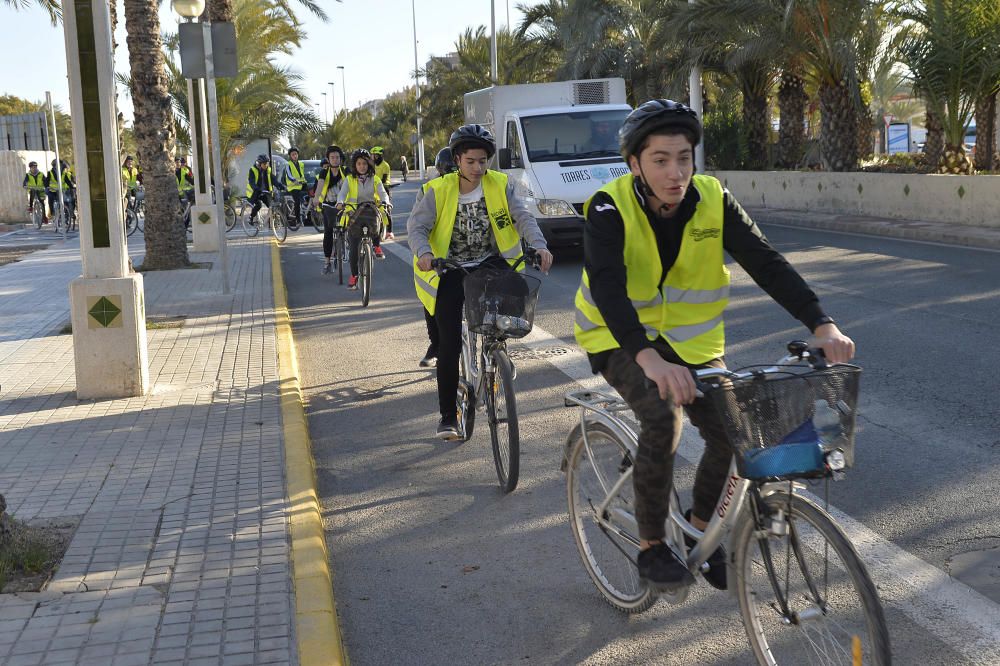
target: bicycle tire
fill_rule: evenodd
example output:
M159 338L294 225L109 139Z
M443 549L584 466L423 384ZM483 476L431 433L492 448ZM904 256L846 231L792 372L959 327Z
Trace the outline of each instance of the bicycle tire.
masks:
M471 438L474 430L476 413L475 406L476 399L474 387L465 371L465 357L466 353L463 345L459 361L459 375L458 390L456 396L456 413L460 440L466 442Z
M134 234L138 227L138 218L134 210L127 208L126 213L125 225L126 227L126 238Z
M237 216L235 210L230 204L224 204L225 229L227 233L230 231L236 226Z
M607 491L632 462L628 447L613 430L601 423L587 422L587 434L591 455L587 454L587 447L579 423L571 432L569 453L566 469L567 496L570 524L579 553L589 577L605 601L618 610L627 614L639 613L649 609L657 599L656 593L640 579L635 559L638 555L638 547L617 534L610 533L597 522L593 511L606 497ZM634 515L634 486L629 480L619 491L615 509ZM629 535L638 541L638 532ZM619 526L626 532L625 526Z
M801 663L858 663L854 657L855 641L860 641L861 663L885 666L891 664L891 648L882 604L865 566L843 531L825 511L803 497L777 492L762 499L770 511L781 508L786 514L788 535L780 537L765 530L767 547L763 547L758 539L759 532L750 507L733 535L733 557L729 580L737 586L736 593L746 633L758 663L767 665ZM788 623L781 612L764 558L770 559L779 585L784 585L784 593L797 620ZM828 560L831 552L839 558L842 566L832 573ZM805 601L818 602L817 595L823 602L807 604L801 611L793 610ZM791 590L793 574L800 578L794 594ZM784 539L788 540L788 546L771 547ZM815 636L822 633L818 644ZM780 560L782 553L788 560Z
M253 219L251 212L253 207L245 203L241 208L240 214L241 224L245 233L249 237L255 237L259 234L260 221L259 216L257 219Z
M334 260L337 265L339 285L342 285L344 281L344 239L343 234L339 232L336 232L336 238L334 254Z
M309 217L315 232L320 234L325 231L324 226L325 222L322 213L317 212L315 209L311 209Z
M285 213L279 208L277 208L271 212L270 219L272 232L278 243L282 243L286 240L288 231L287 223L285 219Z
M370 301L370 297L372 273L372 251L369 245L366 241L362 241L359 262L359 287L361 291L362 299L362 307L367 307Z
M44 211L40 201L36 200L32 203L31 212L31 220L37 230L40 230L44 221Z
M519 428L513 379L513 367L505 350L499 348L492 351L493 367L495 371L486 377L486 403L493 455L498 479L500 486L504 493L511 493L517 486L519 474Z

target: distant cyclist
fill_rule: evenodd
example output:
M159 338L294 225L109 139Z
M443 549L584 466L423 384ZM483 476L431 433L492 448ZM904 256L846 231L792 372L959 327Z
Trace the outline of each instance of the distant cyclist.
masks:
M375 175L375 168L371 153L363 148L353 152L351 163L354 171L343 179L337 198L337 206L342 209L346 203L354 205L366 202L372 202L387 209L392 208L385 189ZM347 288L357 289L358 263L358 255L360 243L360 234L349 233L349 254L351 274ZM379 229L373 229L372 234L375 256L380 259L384 259L384 254L380 246Z
M387 194L387 200L391 202L391 194L389 194L391 182L391 169L389 163L384 158L384 148L380 146L375 146L372 150L373 161L375 166L375 173L377 178L381 183L385 189ZM391 214L386 213L386 240L395 238L392 232L392 221Z
M454 270L439 277L431 266L435 258L482 262L483 267L497 268L512 265L522 257L522 239L538 251L543 271L548 271L553 259L536 221L504 173L487 169L487 163L496 151L496 144L491 132L479 125L464 125L450 136L449 146L459 171L429 181L425 195L415 205L407 223L408 241L413 255L418 297L434 318L438 327L437 382L440 417L436 431L439 438L450 440L458 437L456 404L464 295L462 274Z
M344 152L338 145L327 146L326 155L326 167L319 172L316 183L316 190L313 206L316 210L322 211L324 227L323 249L325 260L322 273L327 275L331 270L331 261L333 250L333 231L339 222L339 213L335 210L321 207L324 202L331 204L336 202L342 182L347 174L344 164Z
M59 192L61 188L65 202L72 208L75 198L76 180L72 170L65 160L59 160L59 169L57 169L57 160L53 159L51 163L51 168L45 179L50 211L55 211L59 205Z
M245 196L252 205L251 214L251 219L255 225L262 204L271 208L272 202L272 196L274 191L269 157L264 154L259 154L254 164L249 170Z
M177 185L178 195L182 202L187 201L193 203L195 198L194 191L195 186L193 174L191 170L187 165L186 157L178 157L176 160L175 179Z
M694 583L693 576L664 541L672 486L673 462L680 438L682 407L707 444L695 477L690 521L697 529L705 529L726 480L732 453L723 424L706 399L697 399L691 368L724 367L724 312L729 301L730 273L726 265L726 253L794 317L813 332L831 362L846 362L853 356L854 345L824 313L814 292L769 242L731 194L714 177L694 174L694 150L703 135L696 113L681 103L659 99L645 102L628 115L619 133L619 150L632 171L601 187L585 204L584 269L577 295L574 331L577 342L587 352L593 372L602 374L626 401L640 424L633 480L640 546L638 576L660 590L674 590ZM706 580L717 589L727 589L725 552L721 547L707 559Z
M37 161L31 161L22 183L22 187L28 191L28 213L31 214L35 200L42 202L43 217L45 209L45 182L46 178L44 173L39 171Z
M306 188L307 183L303 164L299 160L299 151L295 146L288 148L288 159L284 171L284 188L294 200L293 217L296 226L301 216L301 203L308 195Z

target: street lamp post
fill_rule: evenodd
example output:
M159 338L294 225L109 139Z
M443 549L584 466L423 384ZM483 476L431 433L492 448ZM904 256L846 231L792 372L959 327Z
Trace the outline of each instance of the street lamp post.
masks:
M491 71L491 81L494 86L498 85L498 57L497 48L496 27L495 0L491 0L491 34L490 49Z
M689 87L690 93L689 100L689 104L691 108L697 115L700 122L704 123L702 97L701 66L694 66L691 70L689 80ZM695 165L698 173L704 173L705 169L705 142L703 133L703 139L695 148ZM688 0L689 4L693 4L696 0Z
M424 179L426 166L423 140L422 133L422 113L420 101L421 97L421 93L419 81L419 68L417 48L415 0L411 0L411 5L413 16L414 58L414 68L416 112L417 164L420 180Z
M343 106L345 113L348 109L347 105L346 92L345 67L337 65L337 69L341 70L342 78L342 88L343 102Z
M325 124L329 124L329 118L327 114L328 102L328 96L326 92L322 92L323 102L323 111Z
M335 105L335 83L331 81L327 83L330 87L331 113L331 123L336 116Z

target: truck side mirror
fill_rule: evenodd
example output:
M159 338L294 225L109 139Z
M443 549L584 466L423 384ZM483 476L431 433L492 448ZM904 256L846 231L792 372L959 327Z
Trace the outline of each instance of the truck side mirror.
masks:
M498 152L498 164L500 169L512 169L511 149L507 148L501 148Z

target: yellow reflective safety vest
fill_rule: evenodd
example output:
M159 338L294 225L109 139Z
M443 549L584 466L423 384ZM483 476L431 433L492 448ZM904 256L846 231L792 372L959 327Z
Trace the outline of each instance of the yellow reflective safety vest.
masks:
M521 240L511 216L506 194L508 175L488 169L481 180L487 211L496 243L500 253L512 267L522 256ZM429 238L432 252L435 258L447 258L458 210L459 174L455 172L429 181L425 186L425 190L433 189L437 214L435 224ZM434 316L440 276L433 270L423 272L417 268L418 256L413 258L414 280L418 298L430 314ZM522 262L517 270L525 270Z
M355 175L352 174L347 176L348 193L344 203L357 204L358 200L359 178ZM374 202L379 205L381 202L376 181L374 177L372 185Z
M386 185L391 181L391 168L388 162L383 158L382 162L375 166L375 174L379 181Z
M326 168L322 189L319 194L319 201L322 202L326 200L327 193L331 184L332 169ZM346 178L346 172L343 166L337 168L341 179Z
M45 187L46 176L40 171L33 175L28 171L26 174L25 184L29 189L38 190L43 190Z
M194 185L187 179L191 172L190 168L181 166L177 174L177 184L178 192L182 194L189 190L194 189Z
M126 188L131 189L135 189L138 184L137 178L138 176L138 169L135 167L130 168L122 167L122 180Z
M49 171L46 181L48 190L52 192L56 192L60 189L58 185L59 181L56 169L53 169ZM71 169L67 168L62 170L62 190L68 190L72 185L72 177L73 177Z
M294 162L288 161L287 166L286 183L288 192L294 192L302 189L306 183L304 173L304 165L300 162Z
M251 197L254 192L254 184L260 186L260 180L261 178L260 171L256 165L255 165L250 168L250 177L248 177L248 182L245 193L245 197ZM267 184L266 188L261 187L260 189L265 189L273 193L273 189L270 169L266 170L267 180Z
M627 292L650 341L662 336L685 362L692 364L705 363L724 354L725 342L723 313L728 303L731 276L725 264L723 245L723 188L716 178L703 175L693 175L691 185L697 189L701 199L686 226L677 258L661 285L662 268L656 237L647 217L634 192L634 177L628 173L599 189L612 197L624 223L624 257ZM589 277L585 269L575 299L576 310L574 332L577 341L587 352L596 353L620 347L591 297ZM589 210L590 199L584 209Z

